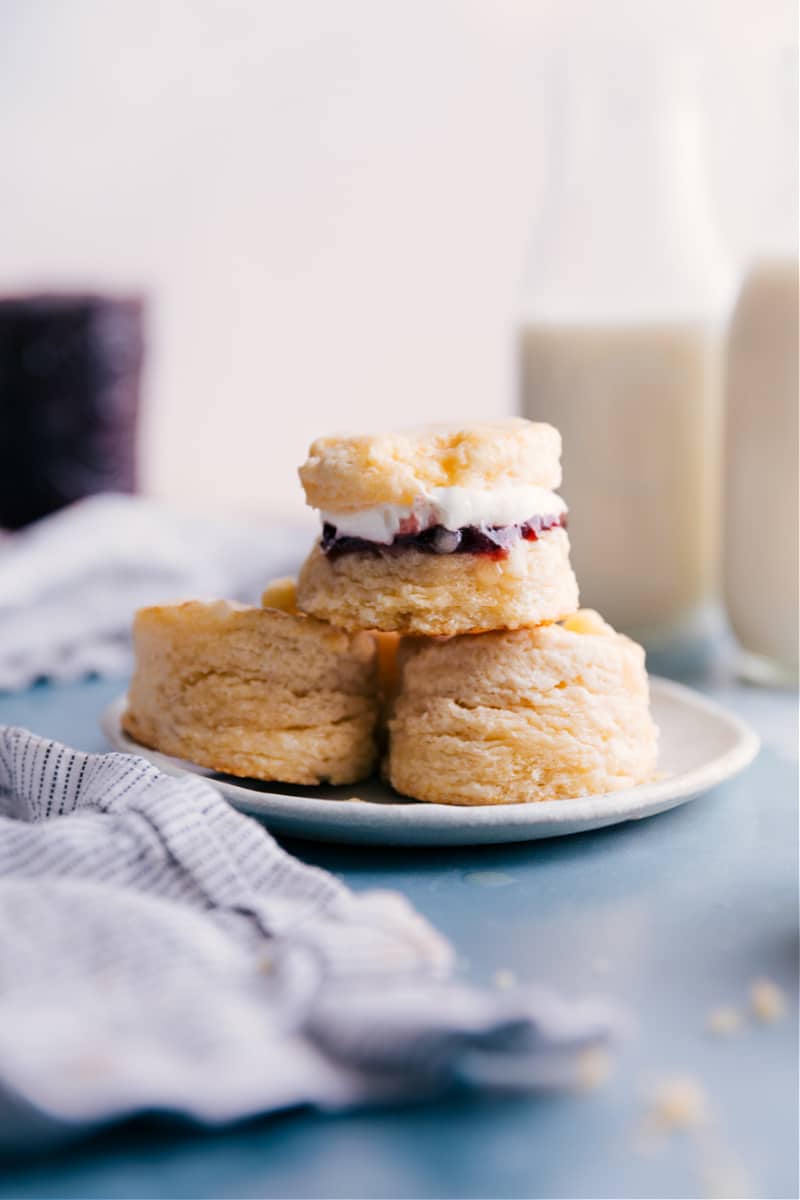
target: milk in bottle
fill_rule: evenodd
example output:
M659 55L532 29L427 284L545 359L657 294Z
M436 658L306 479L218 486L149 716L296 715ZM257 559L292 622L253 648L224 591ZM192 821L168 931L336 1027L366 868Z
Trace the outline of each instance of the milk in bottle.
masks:
M741 650L740 667L744 675L758 682L792 684L798 676L798 264L796 258L760 262L748 274L735 309L729 333L726 378L724 501L724 597L729 618Z
M553 162L523 296L518 334L520 407L525 416L554 423L563 433L564 496L569 506L569 537L583 604L598 608L611 623L657 649L687 635L705 615L716 588L719 507L720 321L731 288L727 264L718 249L707 198L701 129L681 64L630 53L618 60L610 49L604 58L570 59L554 141Z

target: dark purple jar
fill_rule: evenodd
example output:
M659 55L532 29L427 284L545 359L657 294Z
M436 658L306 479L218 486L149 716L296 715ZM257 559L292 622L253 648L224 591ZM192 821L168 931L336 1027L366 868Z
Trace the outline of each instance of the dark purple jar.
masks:
M91 294L40 294L0 297L0 528L17 529L87 495L108 491L134 492L137 485L136 433L144 347L142 298Z

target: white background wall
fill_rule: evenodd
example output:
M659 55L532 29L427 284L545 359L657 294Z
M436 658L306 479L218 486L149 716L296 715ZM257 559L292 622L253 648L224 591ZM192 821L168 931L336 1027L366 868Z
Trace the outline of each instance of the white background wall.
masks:
M473 0L0 0L0 289L54 285L142 288L152 297L151 341L143 439L144 483L148 490L195 508L297 513L302 502L294 471L313 435L337 429L506 412L513 408L512 321L525 250L547 175L547 65L558 44L626 37L689 43L702 55L716 212L730 255L739 267L770 237L792 238L796 213L796 136L791 123L796 25L794 0Z

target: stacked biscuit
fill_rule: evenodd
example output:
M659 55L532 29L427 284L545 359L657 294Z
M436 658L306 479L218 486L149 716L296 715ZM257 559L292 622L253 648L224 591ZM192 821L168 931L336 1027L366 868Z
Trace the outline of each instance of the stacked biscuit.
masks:
M386 736L384 772L395 790L422 801L468 805L525 802L606 792L644 781L654 773L657 735L650 714L642 648L613 631L595 612L579 611L577 585L570 565L565 503L554 491L560 484L560 436L552 427L517 419L458 428L431 427L409 433L328 438L315 441L300 474L308 503L320 512L323 533L302 568L296 590L289 580L266 589L261 608L194 603L142 611L135 625L137 665L124 724L130 734L145 744L227 773L295 783L351 783L368 775L377 760L379 736Z

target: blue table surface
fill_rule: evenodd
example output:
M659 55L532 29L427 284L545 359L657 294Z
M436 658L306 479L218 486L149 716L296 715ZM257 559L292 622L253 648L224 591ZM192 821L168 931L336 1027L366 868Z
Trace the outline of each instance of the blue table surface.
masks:
M700 686L753 724L764 741L758 760L741 776L683 808L599 832L541 842L482 848L422 850L351 848L296 842L286 844L304 860L329 868L356 890L377 886L399 889L454 942L466 977L487 986L500 969L573 995L604 993L623 1003L635 1016L636 1032L622 1049L610 1082L590 1093L549 1097L462 1098L415 1107L330 1116L309 1111L287 1113L214 1134L153 1120L132 1122L59 1152L3 1165L0 1197L162 1197L575 1197L798 1196L798 1058L796 991L798 964L797 716L793 695L746 688L722 677ZM19 724L86 750L104 749L97 714L125 685L120 681L94 681L0 697L0 723ZM678 1132L645 1152L639 1137L648 1089L661 1079L684 1074L700 1081L708 1096L712 1123L703 1137ZM708 1012L719 1005L747 1006L749 985L760 975L774 980L790 998L786 1018L769 1026L750 1020L732 1037L714 1037L705 1029Z

